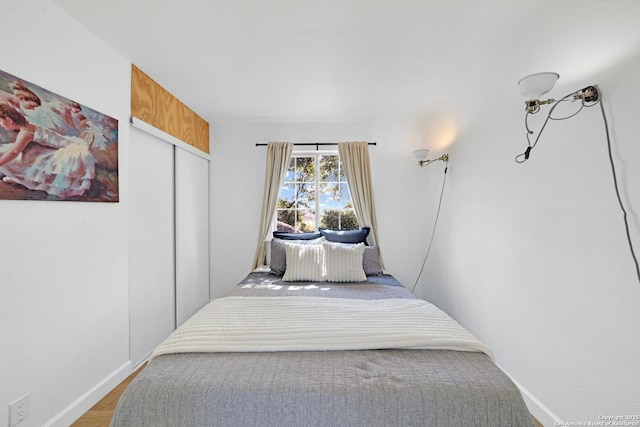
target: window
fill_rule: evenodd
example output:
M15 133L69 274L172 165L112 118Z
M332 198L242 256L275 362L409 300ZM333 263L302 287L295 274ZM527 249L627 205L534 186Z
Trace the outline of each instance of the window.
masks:
M336 229L359 229L341 162L337 154L321 154L294 154L291 159L280 194L276 210L276 230L299 233L313 231L321 227Z

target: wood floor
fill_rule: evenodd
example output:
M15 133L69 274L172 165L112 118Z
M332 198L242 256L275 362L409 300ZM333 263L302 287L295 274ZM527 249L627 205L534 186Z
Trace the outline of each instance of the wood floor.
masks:
M144 366L132 374L95 405L86 413L71 426L73 427L108 427L119 398L124 390L131 381L144 367ZM536 427L545 427L534 418L533 419Z
M108 427L119 398L128 385L133 379L144 367L144 365L134 372L107 395L97 403L94 406L72 425L72 427Z

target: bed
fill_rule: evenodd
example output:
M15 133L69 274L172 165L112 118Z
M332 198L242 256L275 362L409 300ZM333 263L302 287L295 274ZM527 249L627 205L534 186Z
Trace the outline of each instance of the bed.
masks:
M516 426L533 426L532 419L516 386L495 364L490 350L437 307L416 298L390 274L367 275L364 281L341 283L307 280L291 280L270 271L253 271L225 297L214 300L181 326L154 351L147 366L139 373L122 395L111 422L112 427L137 426Z

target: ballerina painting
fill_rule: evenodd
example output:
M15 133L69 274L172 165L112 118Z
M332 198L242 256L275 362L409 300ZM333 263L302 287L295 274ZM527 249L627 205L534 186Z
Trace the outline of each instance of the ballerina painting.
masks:
M114 202L119 201L118 180L118 121L101 113L4 72L0 70L0 199L63 200L73 201Z

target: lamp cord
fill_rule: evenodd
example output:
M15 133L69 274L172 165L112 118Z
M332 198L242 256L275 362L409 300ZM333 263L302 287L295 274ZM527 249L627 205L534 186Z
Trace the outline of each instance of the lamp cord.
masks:
M608 122L603 105L600 101L600 106L606 133L608 153L609 160L612 172L613 179L616 196L620 207L623 213L623 218L627 240L632 258L634 262L636 274L640 284L640 268L631 237L630 232L627 215L627 212L625 208L620 194L614 160L613 160L610 136L609 131Z
M438 205L437 212L432 231L430 242L419 273L413 286L410 293L413 293L421 276L422 276L432 245L438 220L440 213L441 207L444 191L445 186L448 167L448 161L446 161L445 166L441 192Z
M549 121L550 120L565 120L575 116L586 106L593 106L591 105L586 105L584 99L582 99L582 104L579 110L569 116L557 118L552 117L552 114L556 107L562 102L566 102L572 97L578 95L581 91L576 91L565 96L556 102L549 110L544 122L532 145L530 135L534 133L534 132L530 130L528 123L528 118L531 113L526 110L525 117L525 127L527 132L526 137L527 137L528 147L525 152L516 156L514 160L518 163L525 163L529 158L531 150L537 145L541 136ZM597 100L593 105L598 102Z
M549 120L565 120L574 117L585 107L592 107L599 103L603 119L606 136L609 161L611 168L615 192L621 210L622 210L626 236L632 258L635 265L635 271L640 284L640 268L631 237L628 221L628 215L620 194L615 164L612 153L611 141L607 117L601 99L601 95L594 101L590 103L581 98L581 107L574 113L564 117L556 118L552 117L553 111L560 102L565 102L570 98L580 94L580 90L566 96L561 99L551 107L543 124L533 144L531 143L530 136L534 132L529 129L528 122L528 117L530 113L527 111L525 117L525 125L527 132L528 149L524 153L516 156L515 161L518 163L523 163L528 160L530 152L536 145Z

